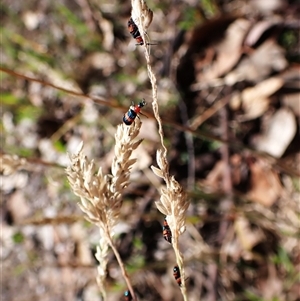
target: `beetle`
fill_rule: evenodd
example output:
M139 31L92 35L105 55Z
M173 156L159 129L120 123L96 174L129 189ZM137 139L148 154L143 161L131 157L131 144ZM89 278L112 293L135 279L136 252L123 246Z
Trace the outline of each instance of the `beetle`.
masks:
M128 21L128 30L129 32L136 41L137 43L137 45L144 45L144 41L139 31L138 27L135 23L131 17Z
M140 117L137 115L140 113L142 106L143 108L146 104L145 100L143 99L144 100L137 105L132 104L129 109L124 115L123 118L123 122L127 125L131 125L134 121L136 117Z
M173 270L173 274L176 281L179 286L181 286L181 277L180 270L178 266L174 266Z
M166 241L170 243L172 242L172 233L168 224L166 218L164 220L162 231L163 229L163 236Z
M138 43L135 45L143 45L145 44L143 39L138 28L138 27L131 17L128 21L127 26L128 26L128 30L129 32L136 41ZM156 45L158 44L146 43L146 45ZM145 35L149 38L146 32ZM150 22L151 24L151 21Z
M132 297L130 291L128 290L127 289L124 293L124 301L132 301Z

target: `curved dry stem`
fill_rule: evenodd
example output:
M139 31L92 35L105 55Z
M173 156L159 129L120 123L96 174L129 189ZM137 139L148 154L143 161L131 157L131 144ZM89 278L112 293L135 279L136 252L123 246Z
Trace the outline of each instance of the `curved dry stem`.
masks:
M131 294L133 301L135 301L137 300L129 277L126 271L124 264L118 251L113 241L110 236L110 238L109 242L111 249L112 249L117 260L120 268L122 272L122 275L124 279Z
M160 201L156 203L157 208L165 215L173 236L173 240L172 244L176 257L177 263L180 269L182 282L181 291L185 301L188 301L185 283L185 274L183 262L183 256L179 249L178 242L178 238L185 230L185 214L189 204L189 202L182 188L175 178L169 174L169 166L167 158L167 149L164 143L164 135L162 127L162 121L159 114L159 109L157 91L157 80L151 65L149 51L146 44L144 47L144 52L146 60L148 74L152 88L152 96L153 100L152 105L155 117L158 124L158 131L162 149L157 151L157 156L156 158L159 168L152 167L153 172L160 177L164 179L166 186L161 189L161 196ZM145 36L146 28L144 23L148 10L144 8L147 7L143 0L132 0L132 13L137 16L138 21L137 25L144 41L145 41Z

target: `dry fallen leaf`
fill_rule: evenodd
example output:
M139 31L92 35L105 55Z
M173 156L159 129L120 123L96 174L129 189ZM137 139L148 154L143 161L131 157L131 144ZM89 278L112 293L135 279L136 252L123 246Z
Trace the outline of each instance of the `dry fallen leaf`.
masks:
M278 77L271 77L273 78L269 78L258 84L254 87L245 89L242 93L242 96L243 104L248 103L258 98L263 98L268 97L273 94L282 87L283 83L282 79Z
M260 13L268 15L275 11L278 11L283 8L286 4L287 3L283 0L270 0L266 1L256 0L252 0L254 1L250 1L250 5L252 6L255 11L259 11Z
M263 134L257 137L255 146L257 150L263 151L277 158L281 157L293 139L296 133L297 129L297 125L294 114L290 110L286 108L281 108L275 113L269 121L266 129Z
M251 24L249 20L243 19L238 19L230 25L226 31L226 35L223 41L216 47L217 55L217 59L207 71L199 74L197 82L210 81L223 75L227 72L231 70L240 58L241 54L241 48L245 35L249 28Z
M278 199L282 192L282 186L279 178L277 173L270 167L264 163L264 161L258 159L250 164L249 163L250 173L250 186L251 184L250 190L247 195L250 199L263 205L268 207L272 206L277 199Z
M230 169L230 173L232 185L239 185L244 179L247 172L247 168L246 164L243 159L243 157L239 154L234 154L230 157L228 167L224 160L220 160L216 163L214 167L209 173L203 183L206 189L212 191L218 191L223 190L224 173L227 167Z
M224 79L225 82L232 85L239 81L246 80L252 82L259 82L266 78L270 74L275 71L278 72L283 70L287 67L288 63L285 58L284 51L274 40L268 40L255 50L250 56L243 59L236 69L226 75Z
M254 24L251 29L247 35L245 39L244 44L248 46L252 46L256 44L257 42L261 37L264 33L266 31L272 27L273 26L279 23L280 19L279 21L278 18L273 18L271 19L259 21Z
M269 106L270 100L269 98L256 98L249 102L243 101L243 107L245 114L242 115L237 117L237 120L241 122L251 120L259 117L264 114L267 110Z
M240 109L240 105L241 106L245 114L238 117L239 121L244 121L253 119L258 117L265 113L269 106L270 101L269 97L277 91L283 86L283 80L278 77L274 77L265 80L253 87L248 88L244 89L240 95L234 95L230 101L230 105L232 109Z

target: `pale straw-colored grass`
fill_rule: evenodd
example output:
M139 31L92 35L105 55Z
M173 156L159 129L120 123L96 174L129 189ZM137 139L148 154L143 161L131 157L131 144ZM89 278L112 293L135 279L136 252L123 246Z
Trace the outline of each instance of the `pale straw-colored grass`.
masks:
M181 291L185 301L188 300L185 283L185 272L183 262L183 255L180 251L178 241L179 237L185 230L185 215L189 205L189 201L181 185L176 181L174 177L169 174L169 165L167 159L167 149L164 144L164 135L162 127L162 122L159 113L159 109L157 87L157 80L152 68L150 58L149 49L145 43L144 52L147 65L148 74L152 87L152 96L153 100L152 105L155 117L158 124L158 131L162 149L157 151L156 159L159 168L152 166L153 172L164 180L165 185L161 190L161 195L160 200L155 203L159 211L165 215L172 233L172 244L176 257L177 264L180 270L182 283L181 287ZM132 0L132 12L139 20L135 20L144 41L146 41L145 36L147 27L149 26L149 19L153 17L151 11L143 0Z
M129 182L130 169L136 160L130 158L133 150L137 148L141 141L133 141L138 134L141 126L140 120L136 119L132 126L127 126L123 124L119 125L116 134L115 157L112 164L112 175L103 175L101 167L96 174L95 165L93 161L89 161L83 153L83 144L80 145L78 152L70 157L71 164L66 170L70 185L74 193L79 196L81 201L79 205L81 209L86 215L87 219L99 227L101 238L97 250L96 257L99 262L97 281L104 299L106 299L105 284L105 274L107 266L107 258L110 246L112 249L117 259L128 287L134 300L136 299L130 280L125 270L124 265L116 248L113 239L113 228L118 220L122 203L122 192ZM157 207L165 216L172 232L172 244L176 257L177 264L180 270L182 283L181 290L184 300L188 300L185 284L185 272L183 262L183 256L179 249L178 241L180 236L185 230L185 216L189 203L185 193L181 186L169 172L169 165L167 159L167 150L163 142L164 137L161 120L158 109L157 84L156 77L151 67L149 49L145 44L145 55L148 73L152 87L152 96L153 100L152 105L155 117L158 123L158 130L162 149L157 151L157 167L152 166L153 172L164 180L165 184L161 191L161 195L160 200L155 203ZM132 0L132 17L145 41L146 28L150 25L153 15L152 11L148 8L145 2L140 0Z
M97 248L96 259L99 261L97 282L104 300L106 300L105 281L109 247L112 249L117 259L124 278L134 300L136 299L130 280L125 270L124 265L118 252L113 239L114 234L113 229L118 221L122 204L122 192L129 185L130 169L137 160L130 158L133 151L138 147L142 140L135 140L140 131L141 123L138 118L131 126L127 126L123 123L118 126L115 136L115 156L112 163L111 170L111 174L104 175L100 166L97 172L93 159L92 162L83 154L83 143L81 143L77 152L70 156L71 165L67 167L66 172L71 188L76 195L80 197L79 206L84 213L87 220L99 227L100 231L100 240Z

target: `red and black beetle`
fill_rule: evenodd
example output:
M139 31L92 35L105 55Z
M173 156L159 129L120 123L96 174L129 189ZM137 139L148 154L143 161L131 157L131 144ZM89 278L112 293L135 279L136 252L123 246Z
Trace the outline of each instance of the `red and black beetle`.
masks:
M142 107L144 107L146 104L145 100L144 100L137 105L132 104L126 114L124 114L123 118L123 122L127 125L131 125L140 112Z
M173 269L173 274L176 281L179 286L181 286L181 277L180 270L178 266L175 266Z
M137 43L137 45L144 45L144 42L142 37L139 31L138 27L135 23L131 17L128 21L128 30L129 32L136 41Z
M166 241L170 243L172 242L172 233L165 217L164 221L163 226L162 230L163 228L163 236Z

